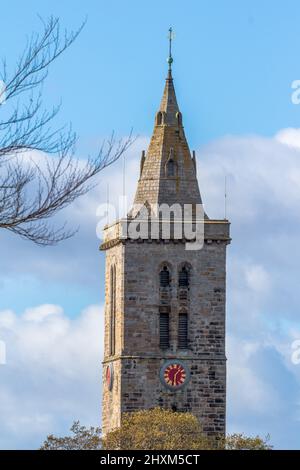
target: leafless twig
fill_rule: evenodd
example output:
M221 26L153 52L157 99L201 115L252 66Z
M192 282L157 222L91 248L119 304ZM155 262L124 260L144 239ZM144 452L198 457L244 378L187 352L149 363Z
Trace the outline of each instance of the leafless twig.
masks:
M84 26L85 22L73 33L62 32L58 18L51 17L46 21L42 21L43 29L42 34L32 34L11 76L8 72L6 61L3 59L0 77L6 86L0 90L0 110L3 116L0 120L0 228L4 228L22 237L41 245L54 244L73 235L75 230L67 230L64 226L57 228L50 225L48 220L58 212L91 189L91 180L102 170L117 160L132 142L132 133L124 140L116 141L113 134L110 140L104 143L95 157L88 157L84 163L74 158L74 148L77 138L70 125L53 129L53 122L60 109L60 105L54 107L50 110L43 109L41 86L47 77L50 65L75 41Z

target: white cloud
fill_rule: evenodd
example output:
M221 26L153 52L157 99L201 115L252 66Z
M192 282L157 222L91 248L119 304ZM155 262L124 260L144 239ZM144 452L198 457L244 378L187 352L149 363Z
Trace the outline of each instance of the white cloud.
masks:
M69 227L75 228L79 227L79 231L73 238L54 247L43 249L8 232L2 230L3 242L7 248L2 252L0 280L0 293L7 279L12 279L33 276L44 282L60 282L77 284L77 288L87 285L98 290L99 282L99 256L98 249L100 242L96 235L96 227L99 222L99 218L96 214L98 206L107 202L107 191L109 187L109 203L117 205L119 196L123 194L123 156L115 164L105 169L97 178L95 188L56 216L53 221L60 227L65 221ZM148 144L148 138L140 136L127 151L125 157L125 191L130 204L133 199L138 175L141 150L146 148ZM102 226L107 222L106 218L102 222Z
M49 304L45 304L40 306L27 309L25 311L22 318L28 321L40 322L44 321L47 317L54 315L60 315L63 313L63 309L60 306L56 305Z
M101 386L101 369L103 334L102 308L98 306L89 306L77 318L68 317L59 306L43 305L25 311L20 317L6 311L0 312L1 338L6 343L7 355L7 364L1 366L0 403L0 440L2 448L37 448L49 433L67 433L74 419L80 419L85 425L100 424ZM13 317L13 321L7 320Z
M245 413L245 411L266 416L272 414L276 411L278 412L281 406L281 400L276 391L272 386L255 368L256 361L253 358L264 349L264 345L260 342L262 338L258 338L255 342L232 336L227 337L227 352L230 363L228 370L228 389L232 414L238 414Z
M209 217L224 217L224 178L227 174L228 200L228 216L231 222L232 245L228 249L227 329L228 333L228 403L230 431L270 432L275 444L292 441L291 434L299 400L300 368L291 363L291 342L299 337L299 309L298 288L300 253L298 249L300 226L300 159L299 130L283 129L273 137L248 136L242 137L229 136L202 147L198 153L198 173L202 195ZM29 310L20 317L10 310L0 313L0 326L4 331L7 344L7 366L2 366L3 380L0 391L1 434L6 435L7 444L26 447L33 442L39 444L43 436L50 432L65 432L73 419L78 417L88 424L97 424L100 413L100 385L102 330L98 326L99 316L93 308L82 313L79 318L73 319L56 307L45 307ZM104 275L97 252L99 242L95 234L97 205L106 201L107 181L110 189L110 201L115 203L122 192L122 160L102 173L100 185L62 214L74 225L82 225L78 236L59 247L42 250L12 236L5 237L7 248L3 254L2 271L4 280L30 273L48 283L55 281L70 285L70 292L92 287L98 294L100 277ZM126 165L126 192L132 201L138 176L140 150L148 145L144 138L129 150ZM282 424L277 428L272 415ZM29 426L32 430L31 436L25 437Z
M284 144L288 146L296 148L296 149L300 149L300 129L298 128L288 128L280 130L275 136L275 139Z
M270 277L262 265L251 265L249 266L245 266L245 275L247 284L249 288L256 292L261 292L265 293L269 291L270 285Z
M232 244L228 247L227 282L228 382L228 431L233 432L271 434L273 444L278 447L299 446L294 436L299 433L299 397L300 367L291 363L291 350L292 338L297 338L299 330L299 311L298 286L300 255L298 248L300 229L300 130L283 130L273 137L248 136L242 137L228 136L203 147L198 153L200 187L209 217L224 218L224 180L227 175L228 201L227 213L231 223Z
M17 318L13 311L11 310L5 310L1 312L0 319L0 328L12 328Z
M287 216L296 216L299 221L300 186L295 175L299 173L300 167L300 150L283 144L276 138L265 138L257 136L247 137L227 137L214 142L199 150L199 166L200 184L208 215L220 217L224 217L224 180L227 175L228 203L228 215L240 224L247 225L260 222L264 224L269 220L284 223Z

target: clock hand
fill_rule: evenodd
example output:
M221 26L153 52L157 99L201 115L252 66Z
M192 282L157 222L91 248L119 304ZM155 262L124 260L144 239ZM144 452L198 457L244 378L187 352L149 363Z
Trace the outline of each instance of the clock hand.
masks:
M179 368L175 374L174 373L173 381L173 385L176 385L176 381L175 383L176 379L176 378L179 372Z
M175 374L174 372L172 379L172 385L173 387L175 385L174 381L175 383Z

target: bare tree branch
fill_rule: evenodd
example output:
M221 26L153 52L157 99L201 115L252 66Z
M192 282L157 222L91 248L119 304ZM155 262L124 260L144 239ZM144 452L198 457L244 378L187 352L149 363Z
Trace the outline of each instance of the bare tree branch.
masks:
M2 70L0 74L5 86L0 92L0 110L3 117L0 121L0 227L41 245L54 244L73 235L76 230L67 230L64 225L58 228L49 225L49 219L80 196L88 192L92 186L91 180L102 170L117 160L133 141L132 133L124 140L116 141L113 134L110 140L104 143L95 157L90 156L83 162L74 158L74 149L77 138L70 125L53 129L53 122L60 109L60 104L50 110L43 109L41 86L47 77L50 65L75 41L84 26L85 22L73 33L62 32L58 18L51 17L46 21L42 20L43 30L41 34L33 34L27 44L16 65L14 72L9 76L6 60L2 60Z

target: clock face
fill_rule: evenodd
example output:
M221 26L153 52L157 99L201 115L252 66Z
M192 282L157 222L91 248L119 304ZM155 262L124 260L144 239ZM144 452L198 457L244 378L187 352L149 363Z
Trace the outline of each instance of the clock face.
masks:
M166 362L161 369L160 377L163 384L168 388L173 390L177 390L187 384L190 376L189 371L186 365L182 361L174 360Z
M113 366L112 364L108 364L105 371L105 378L107 386L109 390L112 390L113 382Z

